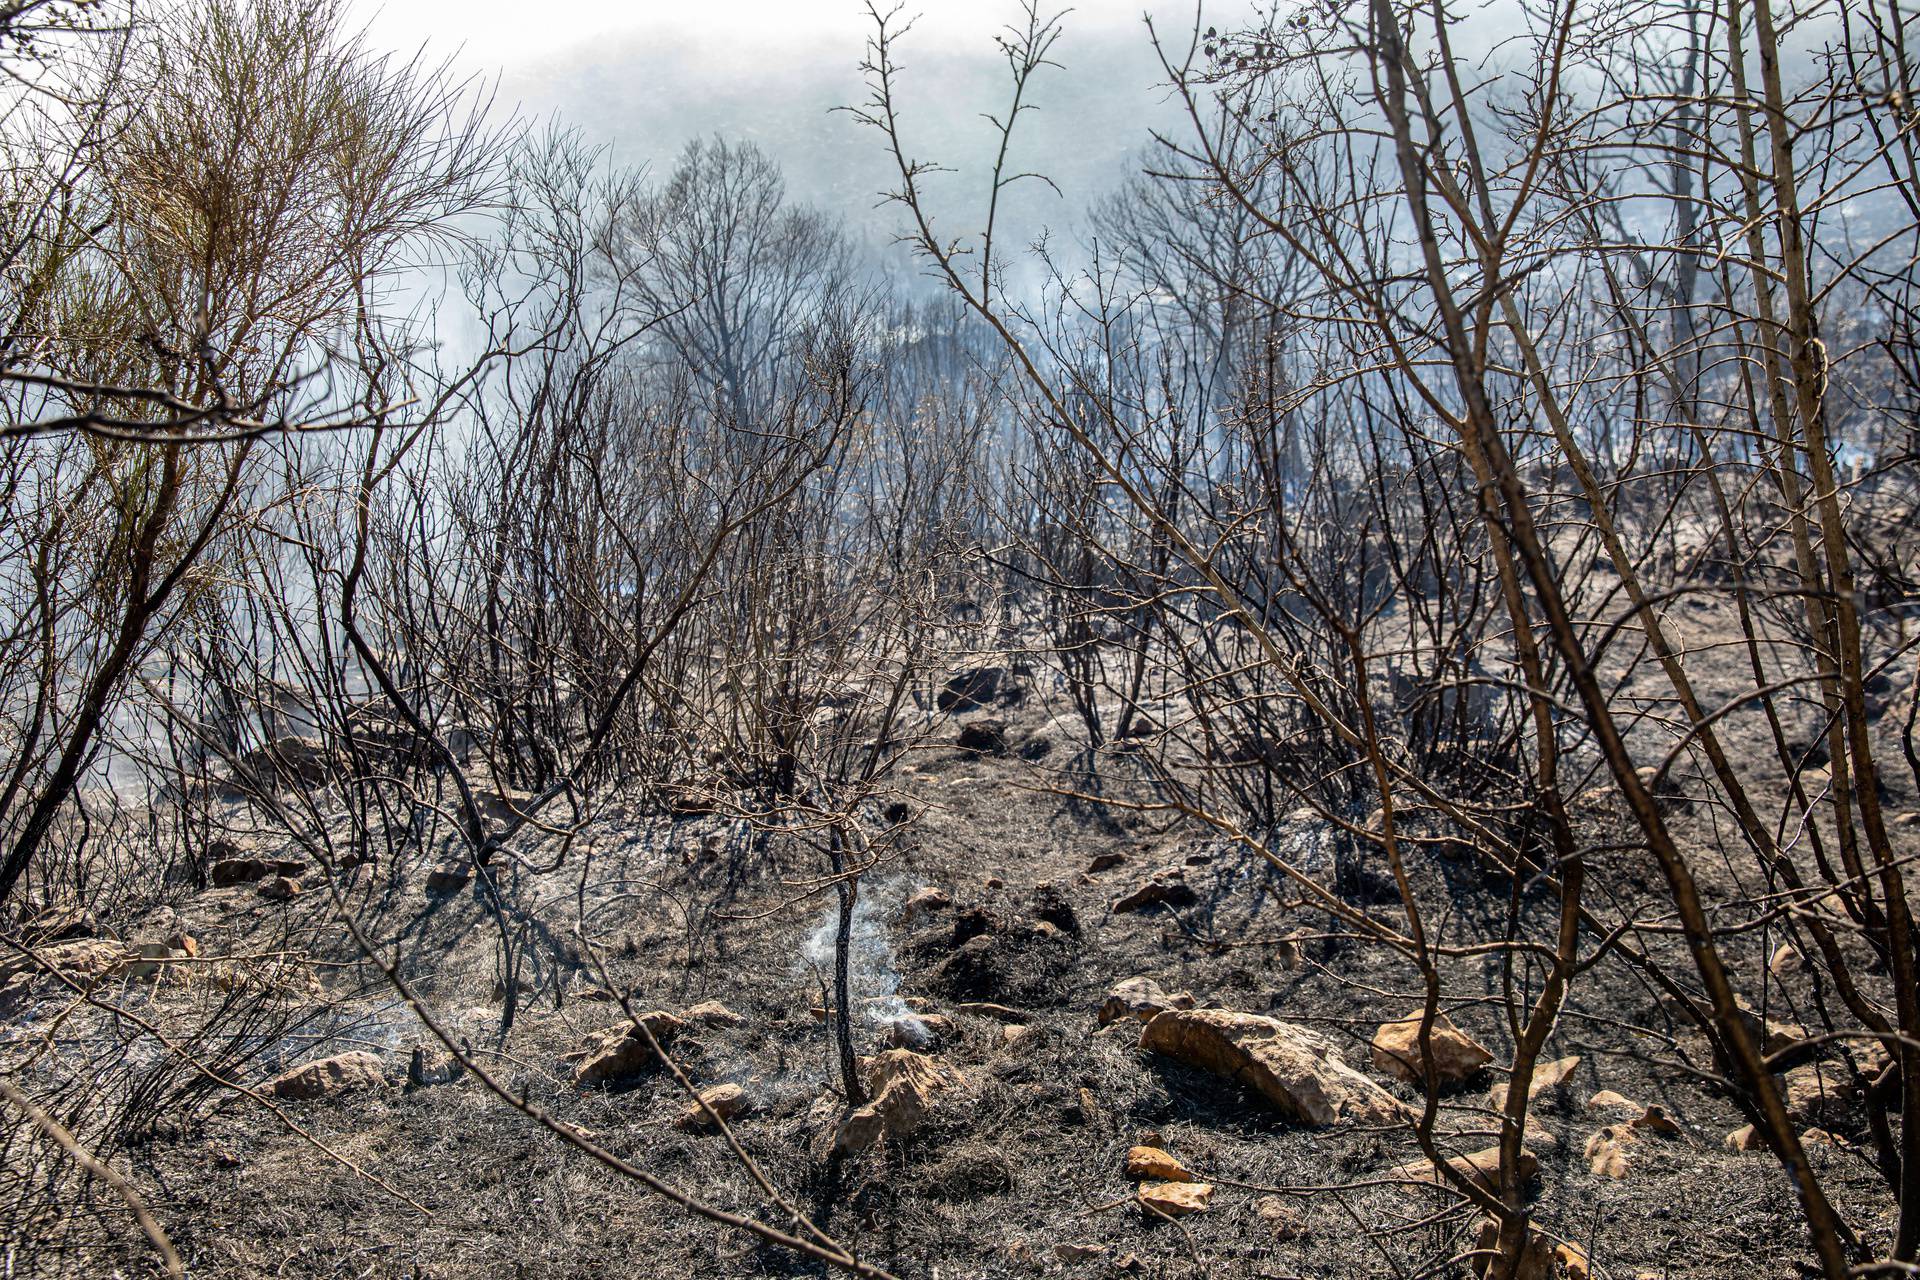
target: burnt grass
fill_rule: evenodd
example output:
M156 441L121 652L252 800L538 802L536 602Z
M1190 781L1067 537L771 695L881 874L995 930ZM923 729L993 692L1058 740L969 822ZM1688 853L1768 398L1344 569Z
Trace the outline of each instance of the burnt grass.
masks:
M1140 760L1121 752L1099 760L1096 781L1041 695L1008 712L1005 755L977 755L952 746L968 715L948 721L902 782L915 814L909 839L864 885L858 997L895 996L953 1020L954 1039L929 1048L965 1077L913 1137L843 1161L827 1155L840 1110L815 943L832 898L795 887L822 870L793 847L746 839L713 816L670 818L614 806L598 816L555 871L502 870L503 915L473 887L434 899L420 889L428 866L384 867L358 881L348 900L445 1025L504 1083L614 1151L717 1207L784 1225L718 1138L675 1127L686 1096L659 1071L608 1089L576 1089L563 1055L621 1017L618 1005L587 997L606 980L633 993L634 1007L675 1010L716 998L743 1017L738 1027L690 1027L673 1051L695 1083L741 1082L757 1103L734 1132L785 1195L863 1257L904 1277L1079 1275L1323 1277L1464 1275L1473 1217L1449 1194L1369 1181L1418 1153L1405 1131L1309 1130L1282 1119L1228 1082L1137 1051L1137 1026L1095 1027L1103 992L1133 974L1226 1008L1276 1015L1350 1041L1349 1061L1371 1074L1365 1043L1379 1023L1415 1008L1417 974L1389 951L1339 935L1259 858L1169 814L1126 811L1062 794L1066 786L1150 799ZM340 1031L288 1042L250 1067L258 1080L280 1065L357 1047L381 1052L392 1088L284 1106L306 1132L419 1203L429 1217L319 1151L258 1105L233 1097L117 1152L198 1276L398 1277L823 1274L821 1265L695 1218L565 1146L468 1077L423 1087L405 1085L408 1050L429 1040L375 970L342 944L324 893L268 904L246 886L181 897L175 908L209 955L294 943L322 954L318 993ZM1741 1277L1802 1275L1809 1257L1790 1188L1771 1155L1727 1151L1722 1138L1743 1122L1730 1099L1676 1066L1658 1000L1624 965L1603 965L1583 978L1547 1052L1584 1056L1572 1081L1534 1106L1555 1144L1539 1144L1538 1222L1588 1251L1602 1276ZM94 1183L57 1214L9 1227L8 1275L154 1274L152 1258L112 1193ZM1416 854L1413 871L1447 941L1499 937L1508 910L1544 911L1544 899L1432 846ZM1126 1203L1125 1150L1156 1139L1217 1186L1211 1211L1170 1226ZM1584 1105L1601 1088L1664 1106L1682 1132L1642 1142L1623 1181L1590 1174L1581 1147L1605 1119ZM1893 1211L1859 1143L1812 1148L1812 1158L1863 1232L1887 1233ZM1453 1018L1507 1060L1499 967L1451 968ZM1446 1098L1442 1117L1460 1151L1492 1145L1487 1076ZM1182 868L1196 901L1116 914L1109 904L1164 867ZM1657 875L1626 847L1604 856L1612 890L1659 901ZM1297 1239L1276 1240L1254 1188L1279 1188L1308 1225ZM147 1014L188 1022L207 995L156 988ZM888 1003L863 1003L855 1034L863 1053L882 1047ZM1364 859L1346 886L1378 912L1398 909ZM504 931L515 955L514 1026L502 1041ZM1766 962L1757 939L1731 953L1757 998ZM944 889L953 905L907 918L903 901L924 885ZM956 1009L969 1000L1007 1005L1025 1020L1011 1039L1003 1017ZM1060 1243L1107 1245L1104 1256L1061 1264ZM1716 840L1710 813L1677 819L1692 840ZM1277 940L1296 929L1312 934L1291 966ZM1618 813L1587 812L1597 844ZM525 864L551 863L556 848L529 850ZM1120 864L1090 875L1095 856L1118 854Z

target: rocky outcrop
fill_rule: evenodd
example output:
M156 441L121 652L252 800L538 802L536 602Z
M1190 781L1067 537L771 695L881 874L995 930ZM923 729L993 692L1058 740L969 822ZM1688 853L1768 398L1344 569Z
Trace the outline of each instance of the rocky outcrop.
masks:
M1166 1010L1153 1017L1143 1029L1139 1047L1203 1069L1251 1088L1276 1111L1305 1124L1319 1128L1347 1120L1369 1124L1388 1123L1402 1116L1404 1108L1386 1090L1347 1064L1331 1040L1308 1028L1262 1016L1221 1010Z

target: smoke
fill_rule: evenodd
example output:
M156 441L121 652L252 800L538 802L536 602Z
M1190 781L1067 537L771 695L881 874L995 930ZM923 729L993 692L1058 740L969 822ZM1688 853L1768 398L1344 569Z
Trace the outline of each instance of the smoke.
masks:
M901 982L891 944L891 923L897 918L908 895L917 887L909 878L899 877L861 885L849 933L849 1001L855 1018L878 1031L900 1025L906 1038L919 1047L933 1039L929 1030L897 993ZM817 927L809 934L803 946L804 961L811 971L830 981L833 972L838 919L837 901L830 900Z

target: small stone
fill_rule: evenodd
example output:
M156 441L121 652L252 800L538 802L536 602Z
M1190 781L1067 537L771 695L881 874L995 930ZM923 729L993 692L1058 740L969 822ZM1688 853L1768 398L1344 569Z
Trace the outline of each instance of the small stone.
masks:
M730 1122L751 1109L750 1101L744 1089L738 1084L729 1083L698 1090L698 1098L707 1105L704 1110L699 1103L690 1102L675 1121L680 1129L697 1131L715 1128L709 1110L723 1121Z
M1109 990L1097 1014L1097 1021L1100 1027L1128 1019L1142 1023L1148 1022L1157 1014L1168 1009L1192 1009L1195 1002L1189 993L1170 995L1151 978L1136 976L1121 981Z
M1629 1149L1637 1141L1631 1126L1605 1126L1589 1137L1582 1152L1592 1174L1618 1179L1626 1178L1632 1164Z
M1649 1104L1639 1116L1629 1122L1634 1129L1664 1134L1678 1134L1681 1127L1666 1114L1663 1107L1658 1104Z
M306 1063L277 1077L265 1086L265 1091L276 1097L294 1100L312 1100L332 1097L348 1091L385 1086L386 1082L379 1057L370 1051L355 1051Z
M1179 1160L1164 1150L1150 1146L1139 1145L1129 1149L1125 1162L1125 1175L1134 1181L1149 1180L1172 1182L1193 1182L1198 1180Z
M1765 1143L1755 1125L1747 1124L1725 1135L1724 1144L1730 1151L1745 1152L1764 1149Z
M1805 966L1805 959L1801 952L1790 943L1782 943L1773 953L1768 966L1770 972L1776 977L1784 977L1801 971Z
M1006 881L1001 877L996 875L987 877L984 883L985 890L989 892L995 892L1005 888Z
M1306 1216L1280 1196L1263 1196L1254 1203L1255 1214L1270 1230L1275 1240L1283 1242L1298 1239L1307 1235L1309 1230Z
M1845 1115L1856 1093L1855 1084L1833 1064L1811 1063L1792 1069L1784 1076L1787 1110L1794 1118L1803 1122L1834 1120Z
M1192 1182L1161 1182L1141 1185L1136 1193L1138 1201L1152 1214L1176 1218L1206 1212L1214 1189L1211 1184Z
M1116 852L1108 852L1095 855L1086 868L1088 874L1097 874L1125 864L1127 860L1124 854Z
M934 886L927 886L918 890L907 899L903 908L905 916L912 918L918 915L948 909L951 905L951 897L944 891Z
M299 881L289 876L280 875L261 883L258 892L261 898L271 901L286 901L298 896L303 891Z
M1092 1243L1061 1243L1054 1246L1053 1252L1056 1260L1064 1264L1095 1260L1105 1257L1110 1250L1106 1244Z
M1186 879L1183 868L1169 868L1156 873L1131 892L1115 900L1109 907L1114 914L1138 911L1157 905L1172 907L1193 905L1199 898Z

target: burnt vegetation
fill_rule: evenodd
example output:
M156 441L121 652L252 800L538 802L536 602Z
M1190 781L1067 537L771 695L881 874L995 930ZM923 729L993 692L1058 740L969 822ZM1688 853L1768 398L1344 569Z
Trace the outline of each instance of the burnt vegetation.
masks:
M1920 945L1906 879L1920 844L1914 609L1920 601L1920 160L1911 10L1893 2L1327 0L1147 22L1172 120L1065 243L1017 244L1007 209L1059 194L1021 134L1073 39L1047 9L1013 15L986 172L954 174L912 136L939 89L913 75L911 15L874 7L851 117L894 174L884 207L920 274L887 269L836 216L790 197L776 156L731 138L700 139L649 176L557 125L526 126L438 64L374 49L327 0L186 0L153 12L96 0L29 0L0 9L0 497L0 1229L7 1275L601 1276L644 1266L704 1274L1590 1277L1907 1276L1919 1267Z

